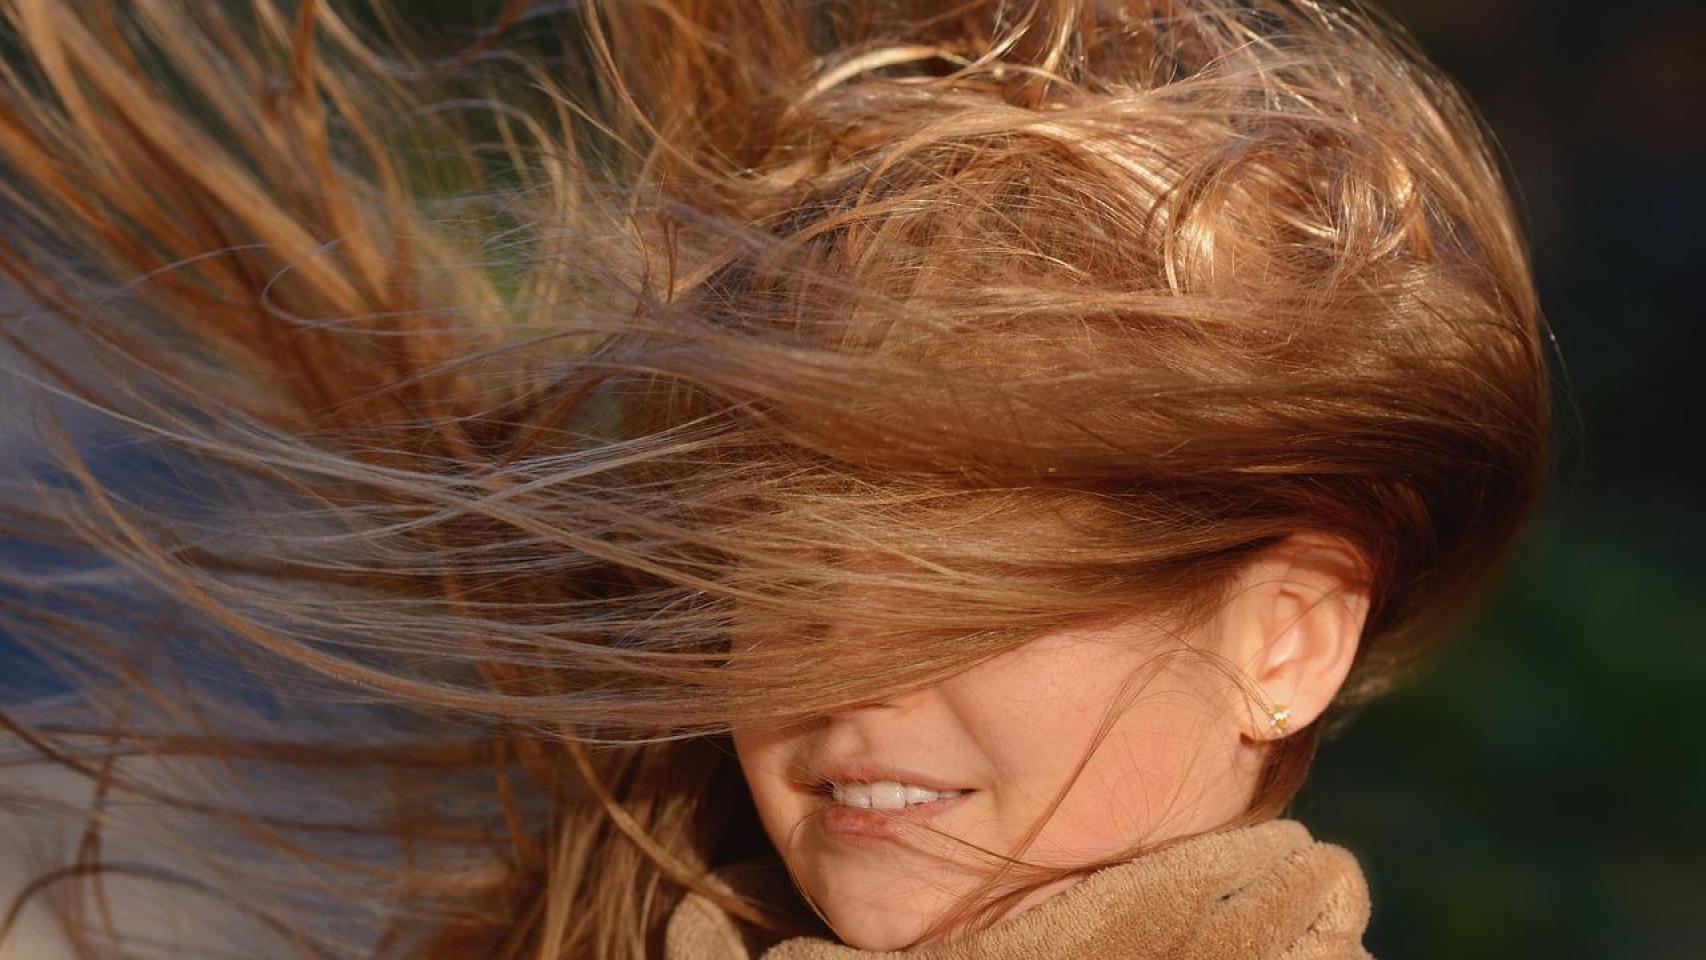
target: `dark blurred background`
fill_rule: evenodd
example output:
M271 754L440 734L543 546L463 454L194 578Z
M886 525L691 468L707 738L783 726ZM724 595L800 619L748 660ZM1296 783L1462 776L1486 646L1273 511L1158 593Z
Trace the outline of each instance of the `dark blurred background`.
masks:
M1417 681L1369 710L1324 750L1296 813L1321 836L1351 846L1363 859L1375 897L1369 949L1382 960L1485 957L1706 959L1706 576L1700 389L1706 184L1706 3L1542 0L1389 0L1386 5L1478 103L1506 154L1529 225L1539 283L1560 351L1559 482L1487 605L1464 634Z
M1375 902L1368 948L1382 960L1542 956L1552 960L1695 960L1706 955L1706 574L1697 370L1705 343L1700 237L1706 223L1706 3L1542 0L1387 0L1428 53L1466 86L1504 148L1529 225L1539 281L1559 347L1559 481L1484 609L1461 638L1410 685L1372 707L1325 749L1295 812L1322 836L1355 849L1368 871Z

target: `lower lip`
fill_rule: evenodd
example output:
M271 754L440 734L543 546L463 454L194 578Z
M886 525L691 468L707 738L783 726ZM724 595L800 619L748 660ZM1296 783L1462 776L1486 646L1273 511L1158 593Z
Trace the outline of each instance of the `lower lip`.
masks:
M921 804L914 804L895 810L879 810L846 806L825 797L819 822L824 834L831 840L850 842L895 841L917 836L919 832L915 828L948 813L969 799L975 791L968 791L955 796Z

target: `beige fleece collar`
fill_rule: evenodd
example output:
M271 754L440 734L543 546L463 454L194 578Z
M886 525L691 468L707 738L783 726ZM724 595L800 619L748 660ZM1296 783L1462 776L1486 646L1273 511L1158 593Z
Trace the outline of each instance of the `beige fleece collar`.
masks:
M762 952L763 960L1215 960L1369 960L1360 940L1370 912L1366 885L1355 859L1343 848L1314 841L1301 823L1280 820L1193 838L1092 875L1038 907L986 930L946 944L903 953L862 951L817 938L790 939ZM707 899L694 895L685 899L670 920L665 940L665 960L753 960L734 922Z

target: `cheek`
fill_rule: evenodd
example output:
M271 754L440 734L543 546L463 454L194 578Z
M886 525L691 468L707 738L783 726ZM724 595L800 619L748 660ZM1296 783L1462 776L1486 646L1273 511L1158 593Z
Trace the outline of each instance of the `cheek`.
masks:
M751 728L734 731L732 738L737 758L765 831L779 851L786 852L785 839L808 811L808 804L792 781L788 765L794 753L794 736L784 729Z
M1035 862L1073 864L1110 857L1143 844L1217 826L1238 813L1238 787L1223 784L1237 742L1236 727L1229 723L1224 680L1208 675L1192 657L1160 657L1135 645L1062 640L1031 645L951 682L954 703L997 771L997 815L1014 847L1036 830L1025 857Z
M1221 826L1239 813L1245 801L1236 728L1230 727L1221 704L1185 684L1148 690L1118 716L1089 755L1053 817L1039 836L1036 852L1040 858L1069 861L1110 857L1141 846Z

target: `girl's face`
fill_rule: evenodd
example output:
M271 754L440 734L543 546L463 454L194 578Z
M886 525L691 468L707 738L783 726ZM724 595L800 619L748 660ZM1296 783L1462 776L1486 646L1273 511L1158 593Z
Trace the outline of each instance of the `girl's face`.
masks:
M1220 826L1246 809L1260 764L1261 750L1239 735L1248 721L1243 692L1206 658L1184 650L1185 646L1217 652L1223 628L1214 622L1184 638L1136 620L1115 626L1056 630L943 682L898 697L792 726L737 729L733 742L765 828L802 890L846 943L862 949L896 949L914 943L973 894L1003 856L1045 866L1076 866L1112 857L1135 847ZM1045 888L1020 908L1056 891Z

